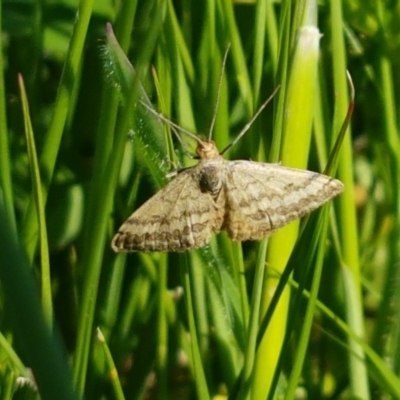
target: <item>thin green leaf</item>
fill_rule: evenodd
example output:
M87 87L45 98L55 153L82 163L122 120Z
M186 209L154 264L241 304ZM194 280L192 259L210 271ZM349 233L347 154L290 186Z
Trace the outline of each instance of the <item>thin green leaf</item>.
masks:
M34 135L29 113L29 106L24 84L23 78L20 74L18 78L22 103L22 108L24 119L25 131L32 181L38 221L41 264L40 273L41 271L41 295L43 310L45 317L50 328L53 323L53 311L51 285L49 256L48 241L43 197L42 192L42 185L34 138Z

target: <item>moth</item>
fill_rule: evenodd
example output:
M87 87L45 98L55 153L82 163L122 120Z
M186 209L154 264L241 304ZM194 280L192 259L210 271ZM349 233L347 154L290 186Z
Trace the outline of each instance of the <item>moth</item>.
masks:
M121 226L112 241L112 248L115 252L134 251L150 252L155 251L181 252L202 247L208 243L212 234L225 230L231 239L238 241L259 240L270 235L283 226L311 212L342 192L344 187L340 181L319 173L286 167L276 164L262 163L244 160L230 161L223 158L222 154L240 139L270 100L268 99L231 144L220 153L211 139L202 140L193 134L198 143L196 151L200 162L196 165L180 172L169 183L134 212Z
M258 240L270 235L278 229L296 219L306 215L343 191L343 185L340 181L318 173L286 167L280 165L247 161L229 161L223 158L212 141L200 141L196 151L201 161L197 165L181 172L170 182L132 214L119 229L112 241L113 251L170 251L179 252L202 247L208 243L212 234L225 230L231 239L238 241Z

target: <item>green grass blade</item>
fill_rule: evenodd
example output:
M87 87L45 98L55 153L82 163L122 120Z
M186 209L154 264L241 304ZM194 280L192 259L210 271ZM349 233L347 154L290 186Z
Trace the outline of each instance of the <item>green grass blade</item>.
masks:
M306 167L310 144L314 97L317 79L317 71L319 32L317 28L313 26L304 26L299 29L297 43L291 66L290 77L288 82L285 105L287 118L284 122L282 154L281 158L283 164L302 168ZM268 329L258 349L254 382L253 395L257 398L265 397L271 389L271 384L275 373L285 331L288 308L289 293L287 289L282 295ZM295 221L282 229L273 236L270 241L267 259L268 264L279 271L284 270L297 238L299 222ZM264 315L270 303L270 294L275 292L277 283L275 278L265 279L264 284L261 309L261 315Z
M253 292L251 301L249 325L248 325L246 345L245 358L241 380L242 380L238 399L244 399L248 398L250 388L252 383L254 384L254 377L253 373L256 356L256 348L257 336L259 325L259 319L264 278L265 266L265 259L267 251L267 240L262 240L257 252L256 271L254 279Z
M251 85L248 70L246 66L244 53L234 15L232 2L228 0L222 0L221 2L222 10L227 30L229 35L227 40L231 42L231 53L232 55L238 84L241 95L241 99L245 102L248 119L253 114L254 108Z
M228 264L216 257L213 248L212 252L204 250L198 252L201 256L202 268L201 270L205 284L204 288L199 287L197 279L195 288L196 292L204 291L202 302L197 306L203 310L205 322L203 324L204 328L201 334L207 338L207 340L201 339L209 345L213 341L208 337L211 327L215 328L213 337L218 344L218 357L221 362L227 362L230 366L222 371L224 380L229 389L233 386L242 365L242 355L244 344L244 324L241 306L239 297L240 295L235 283L234 277ZM212 370L210 371L211 366L209 362L209 357L202 357L207 361L206 366L209 377Z
M392 325L387 321L393 321L393 315L398 315L399 306L398 297L398 287L392 283L398 281L399 271L397 261L400 257L400 248L398 241L400 234L400 184L398 178L400 170L400 145L396 99L395 68L392 61L385 52L380 52L377 64L377 85L381 90L383 123L383 132L388 150L387 154L389 162L387 167L390 171L390 176L394 178L387 182L387 186L390 192L390 206L393 219L393 228L386 240L389 244L388 249L388 265L384 283L382 287L382 298L378 313L378 318L373 337L373 346L380 355L384 357L390 354L392 358L393 371L398 374L400 370L400 358L399 354L400 344L400 333L399 324ZM379 19L385 22L386 11L382 4L377 5ZM391 333L389 341L391 343L388 347L384 338L388 338L388 332ZM383 163L387 164L387 158Z
M340 330L347 336L357 343L363 350L370 367L370 372L377 384L389 393L396 398L400 396L400 380L398 376L396 376L387 364L371 347L366 344L366 342L353 331L351 329L348 324L323 303L317 299L316 303L316 307ZM309 298L310 294L307 290L303 290L302 293L305 297ZM298 289L298 283L291 281L290 283L294 288ZM347 345L342 342L343 347Z
M0 218L3 222L0 226L0 274L4 295L13 313L12 317L16 331L20 337L24 339L24 350L34 374L42 399L57 399L74 400L78 398L74 393L65 350L58 335L53 333L43 315L39 299L39 294L29 266L23 256L23 251L18 244L17 240L5 215L4 207L0 203Z
M255 44L253 59L253 96L255 105L258 105L260 98L261 79L262 77L265 49L264 51L265 41L265 33L267 21L266 16L267 12L268 2L264 1L257 1L256 4L255 17L256 15L255 28Z
M168 397L168 333L167 296L168 296L167 289L167 272L168 274L167 257L166 253L160 256L158 286L157 295L158 293L157 316L157 354L156 358L157 362L158 380L157 391L159 398L164 398Z
M258 0L251 2L168 0L108 2L68 1L58 2L1 2L2 52L0 56L0 208L7 210L7 241L22 234L21 254L27 251L30 268L46 286L32 303L23 273L12 285L1 272L13 273L14 264L0 248L0 359L0 398L60 398L46 394L47 379L40 370L42 342L28 336L27 322L45 331L47 321L28 315L35 302L39 314L52 307L72 363L76 389L87 398L190 398L293 398L302 392L311 399L357 396L363 398L399 398L400 344L399 301L400 217L400 139L397 117L400 102L397 97L399 53L398 26L400 19L397 2L335 2ZM187 254L188 277L180 278L180 254L140 253L115 255L109 247L112 236L123 221L170 179L166 172L197 164L190 156L197 143L182 133L183 147L166 118L206 138L215 113L212 136L220 151L235 140L258 106L279 85L276 104L265 109L245 136L223 156L232 159L276 162L326 173L344 180L346 192L330 205L329 230L325 208L270 238L265 261L265 243L233 243L226 231L212 236L208 247ZM321 31L317 78L310 84L316 65L302 66L295 51L307 25ZM357 94L354 103L349 99L346 69L350 72ZM25 320L20 323L12 297L18 295ZM19 96L17 75L24 76L27 97ZM40 394L35 391L30 366L39 378ZM29 158L25 139L21 103L29 137ZM352 135L345 129L353 104ZM53 362L51 380L64 374ZM98 326L105 338L100 346L94 335ZM64 360L62 345L51 350ZM221 73L222 58L230 44L227 60ZM40 157L39 170L35 164L35 146ZM214 103L221 82L220 105ZM44 237L44 208L48 239ZM187 293L192 302L185 308Z
M326 205L321 213L321 217L319 220L323 226L318 226L315 231L318 238L318 249L313 274L312 283L309 300L302 328L296 353L293 368L288 382L288 386L285 395L285 399L292 399L295 395L295 394L304 364L304 361L310 340L310 335L314 318L318 294L321 280L323 263L325 252L328 227L328 219L329 205Z
M6 211L6 215L14 232L16 232L16 224L14 206L12 181L11 176L11 167L10 150L8 134L6 110L6 94L4 84L4 52L2 46L3 40L0 45L0 69L1 73L0 80L0 185L1 191L0 195L1 197L0 202L4 202L4 206ZM2 33L2 4L0 4L0 30Z
M7 355L8 361L11 367L18 375L27 378L31 378L28 370L23 363L9 341L5 338L3 334L0 333L0 347L3 352Z
M362 336L364 331L361 302L360 270L356 215L353 194L354 187L353 178L353 163L350 133L344 138L338 172L339 176L346 188L339 200L339 223L343 246L343 261L345 266L349 271L352 277L350 286L347 286L348 291L347 313L348 323L356 333ZM344 21L340 2L330 1L332 20L332 46L334 55L333 62L334 81L336 96L335 111L333 127L333 132L339 132L347 111L349 102L348 97L346 71L346 60L343 27ZM350 354L350 378L352 395L359 398L369 399L369 392L368 375L362 350L358 345L350 341L349 345L352 350Z
M201 359L199 343L194 319L193 317L195 314L192 296L192 291L191 287L193 280L192 270L187 255L184 259L184 265L181 274L184 288L187 312L188 316L189 330L191 337L191 355L193 372L196 378L196 382L197 398L200 400L209 400L210 397Z
M40 158L41 175L45 178L42 181L43 202L46 203L49 186L51 183L54 170L63 132L70 110L75 81L78 76L84 42L88 26L92 11L94 0L81 0L77 12L79 16L76 20L67 57L65 61L54 108L54 112L45 141L43 149ZM38 237L38 228L35 205L33 197L30 202L26 213L21 235L29 260L32 261L36 249Z
M99 328L97 330L97 339L100 343L105 356L106 362L106 367L108 372L107 376L108 375L112 385L114 394L114 398L118 400L124 400L125 398L119 377L118 372L113 359L111 352L107 343L104 336Z
M46 225L44 205L41 180L32 126L29 113L29 106L23 79L20 74L18 78L21 95L22 109L24 118L25 132L32 179L33 188L35 200L39 231L39 236L41 264L41 294L43 311L50 328L53 323L53 312L51 286L49 254L47 230Z
M104 248L107 236L107 226L112 207L114 189L117 183L126 141L126 135L131 125L131 119L139 92L140 82L145 76L159 31L155 30L149 34L143 47L143 51L137 61L136 74L130 88L126 107L123 114L117 124L113 155L108 161L104 176L97 177L98 180L104 178L104 184L96 186L99 190L99 198L103 200L96 205L96 212L97 218L92 229L92 235L87 237L81 261L82 268L86 271L82 302L82 307L79 320L79 333L77 347L77 354L74 366L74 379L81 394L85 385L91 339L93 330L93 323L95 311L95 299L97 294ZM154 10L153 18L158 27L161 27L164 16L164 8L161 3Z

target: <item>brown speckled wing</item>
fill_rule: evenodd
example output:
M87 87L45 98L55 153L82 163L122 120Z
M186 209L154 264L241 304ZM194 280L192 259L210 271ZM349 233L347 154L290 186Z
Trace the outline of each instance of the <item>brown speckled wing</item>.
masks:
M238 241L253 240L258 240L269 235L286 224L311 212L343 191L343 184L337 180L315 172L284 167L277 164L267 164L248 161L233 161L226 163L225 191L226 201L226 215L222 229L226 230L231 238Z
M223 210L216 205L208 193L202 193L196 180L196 173L198 168L194 167L179 173L176 177L132 214L119 229L112 241L112 247L115 252L128 251L172 251L179 252L204 246L208 242L213 231L218 231L222 222Z

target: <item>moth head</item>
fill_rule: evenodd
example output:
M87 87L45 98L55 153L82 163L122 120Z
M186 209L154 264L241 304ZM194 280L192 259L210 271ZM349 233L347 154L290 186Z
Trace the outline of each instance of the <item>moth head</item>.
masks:
M211 141L200 141L196 149L196 152L200 159L210 159L214 158L219 155L219 153L214 141L210 140Z

